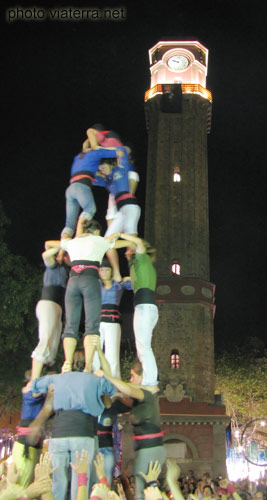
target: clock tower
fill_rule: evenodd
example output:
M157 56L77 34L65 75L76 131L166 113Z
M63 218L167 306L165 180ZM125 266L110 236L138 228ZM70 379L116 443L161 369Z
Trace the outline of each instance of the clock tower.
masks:
M165 439L169 456L176 456L183 465L184 472L195 467L198 473L209 471L213 476L225 471L225 424L227 420L224 407L214 393L214 346L213 323L215 311L215 285L210 282L209 267L209 217L208 194L207 136L210 131L212 100L211 92L206 88L206 80L208 64L208 49L197 41L161 41L149 50L151 85L145 94L145 108L148 137L148 154L145 223L145 238L157 248L157 265L158 281L156 293L159 310L159 321L153 335L153 348L157 361L162 395L160 399L163 426L166 431Z

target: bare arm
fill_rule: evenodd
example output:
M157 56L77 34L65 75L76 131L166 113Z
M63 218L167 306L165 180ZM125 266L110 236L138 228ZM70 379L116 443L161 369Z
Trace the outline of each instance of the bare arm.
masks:
M42 408L37 416L29 426L31 430L31 434L27 438L30 444L35 444L35 443L38 438L40 434L41 429L44 424L53 413L54 412L53 407L53 401L54 389L52 385L48 388L47 396L44 404Z
M137 236L128 234L120 233L119 234L120 238L127 240L135 244L136 246L136 252L141 254L146 253L146 249L144 245L143 240ZM129 246L128 244L127 246Z
M45 249L47 250L52 248L59 249L60 249L60 240L49 240L45 242Z
M52 247L53 248L46 249L42 254L42 258L46 266L51 266L55 265L56 261L55 257L58 251L58 248Z
M54 500L54 495L53 497L52 491L50 491L42 495L41 496L41 500Z
M125 382L121 380L108 375L101 370L97 370L93 373L99 377L101 377L105 376L105 378L111 382L117 389L125 395L131 397L135 399L142 400L144 399L144 394L143 390L139 389L137 389L130 383Z
M131 383L131 386L137 389L141 389L146 390L152 393L153 394L157 394L155 393L159 392L159 387L157 386L147 386L139 384L135 384Z
M82 152L85 153L91 150L90 140L89 142L88 138L83 142L82 147Z
M117 240L115 239L121 237L121 234L123 233L116 232L118 233L114 233L109 236L103 238L111 242L112 242L115 240L116 240L113 247L115 249L124 248L129 246L133 246L133 244L129 237L122 240ZM129 236L130 238L130 235L126 235L124 236Z
M100 365L102 369L106 374L111 375L111 371L109 363L106 358L104 353L100 347L97 347L97 352L99 356L100 361Z
M234 500L242 500L240 496L235 489L235 488L231 483L228 478L226 478L219 481L219 483L220 487L226 489L230 495L231 494L233 496Z
M118 240L116 241L114 246L113 248L117 249L121 248L125 248L130 247L135 248L134 244L129 239L127 240Z
M98 148L99 144L96 137L97 131L95 130L96 129L90 128L88 129L87 130L87 134L88 140L92 149Z
M138 173L134 171L130 171L128 174L129 184L129 191L131 194L135 194L139 181L139 177Z
M176 464L175 460L169 459L167 459L166 463L167 467L166 480L174 499L175 500L184 500L184 498L182 494L179 486L177 480L180 474L180 467Z

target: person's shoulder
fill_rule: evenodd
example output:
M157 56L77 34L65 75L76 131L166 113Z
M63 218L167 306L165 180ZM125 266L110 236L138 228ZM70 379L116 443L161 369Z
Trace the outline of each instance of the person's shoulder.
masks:
M115 281L112 281L112 288L115 290L121 290L122 288L122 283L119 283Z
M150 258L147 253L143 252L145 253L140 253L136 252L135 255L136 262L137 261L149 261L150 263Z
M153 394L151 391L144 389L141 390L144 392L144 400L149 402L154 401L158 402L157 401L158 399L158 395L157 393Z

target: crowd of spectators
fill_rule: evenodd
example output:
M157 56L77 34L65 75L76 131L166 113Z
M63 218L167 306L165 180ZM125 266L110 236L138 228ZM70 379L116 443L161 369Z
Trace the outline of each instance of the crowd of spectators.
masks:
M163 467L157 462L150 462L147 473L140 473L145 481L145 486L143 493L145 500L188 500L267 500L267 477L255 482L250 482L247 478L233 483L226 478L218 477L212 479L209 473L203 474L201 478L190 469L187 475L181 474L181 470L175 459L167 459ZM39 462L35 468L34 481L26 488L16 483L19 473L14 462L7 460L0 465L0 500L23 500L30 499L53 500L52 487L52 476L53 470L51 464L52 456L47 452L40 456ZM134 500L135 496L135 479L133 475L127 475L127 471L114 479L111 486L105 476L104 457L100 452L94 461L97 481L91 489L90 500ZM87 489L87 471L90 458L86 449L76 453L76 461L70 465L78 478L78 490L76 500L88 500Z

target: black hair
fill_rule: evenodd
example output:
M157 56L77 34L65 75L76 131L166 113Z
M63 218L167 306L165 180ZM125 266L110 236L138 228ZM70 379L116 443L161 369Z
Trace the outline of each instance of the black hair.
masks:
M91 220L84 220L82 223L83 234L84 233L94 233L95 230L99 230L101 232L102 229L100 223L97 221L93 219Z
M211 494L213 494L213 492L212 488L208 485L204 485L203 488L203 493L205 488L209 488Z
M105 136L107 138L114 138L120 141L121 142L122 142L120 137L117 133L112 130L109 130Z
M137 375L142 375L143 373L143 369L142 364L138 361L137 360L131 368Z
M100 166L102 164L107 164L111 166L112 167L118 166L117 165L117 158L102 158L100 162Z
M96 123L94 124L93 124L90 128L94 129L98 131L102 131L106 130L104 126L100 123Z
M102 267L108 267L112 269L112 267L109 261L106 257L104 257L100 265L100 269Z

